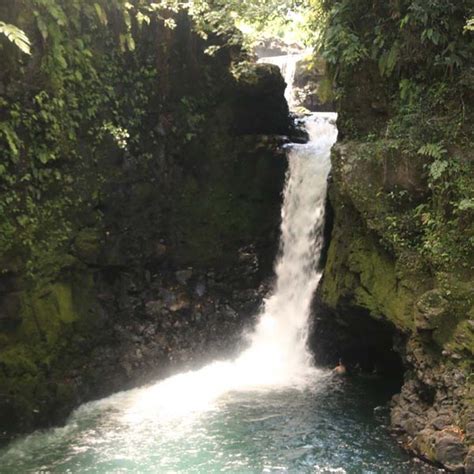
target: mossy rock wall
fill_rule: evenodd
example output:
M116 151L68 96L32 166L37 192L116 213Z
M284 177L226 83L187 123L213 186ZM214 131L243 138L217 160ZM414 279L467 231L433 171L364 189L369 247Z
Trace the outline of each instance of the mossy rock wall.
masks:
M419 230L409 217L410 211L429 195L422 159L409 161L407 156L393 150L390 144L373 144L347 141L334 147L332 156L333 168L329 191L329 198L333 214L333 224L323 278L318 293L320 304L317 326L326 327L329 318L347 338L341 337L338 341L365 350L366 342L351 340L351 335L363 338L354 327L367 324L360 318L373 318L392 330L391 344L381 328L380 337L398 351L405 366L405 381L401 395L396 397L392 409L392 424L404 437L410 449L434 462L440 462L452 469L464 465L472 429L473 409L472 389L473 385L474 331L471 313L474 301L474 289L470 275L461 269L435 270L415 246L405 245L409 237L414 238ZM443 447L447 443L457 454L457 458L450 458ZM442 416L443 424L436 422ZM377 333L367 332L376 338ZM399 226L392 225L395 219Z
M12 155L11 143L0 133L0 148L12 158L7 175L18 177L18 203L1 216L0 226L18 238L0 241L0 431L5 435L58 423L79 403L165 375L170 367L191 367L205 358L221 356L235 347L244 323L260 305L259 284L272 273L272 261L277 250L281 200L287 161L281 146L290 121L284 95L284 82L278 70L249 64L241 80L231 74L231 61L245 59L239 49L225 47L213 57L203 53L208 45L195 32L187 15L176 15L177 28L170 31L159 17L152 17L149 24L132 24L136 44L133 51L119 42L124 19L106 2L99 3L109 17L109 28L102 27L94 9L77 11L67 2L57 2L69 23L68 35L59 36L49 11L37 11L51 32L43 48L35 47L30 63L7 43L1 45L8 54L8 68L0 73L0 98L6 105L4 118L17 137L21 161ZM59 47L68 52L79 44L87 51L77 52L79 60L65 63L66 71L60 79L47 68ZM33 39L42 37L36 19L25 16L22 8L14 8L5 19L24 28ZM45 137L44 113L55 129L65 132ZM1 181L0 198L7 202L11 188ZM43 152L56 159L38 165L39 149ZM253 122L246 121L257 110L265 112ZM29 115L34 117L33 129L23 126ZM42 77L42 81L30 81L30 77ZM63 100L73 100L64 108ZM87 94L80 88L87 84Z

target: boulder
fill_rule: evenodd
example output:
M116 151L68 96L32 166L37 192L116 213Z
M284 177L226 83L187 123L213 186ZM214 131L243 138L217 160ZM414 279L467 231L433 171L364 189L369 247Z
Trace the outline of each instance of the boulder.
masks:
M470 446L468 453L465 460L465 473L468 474L474 474L474 446Z
M436 456L436 460L440 462L449 469L456 472L463 472L464 468L464 461L467 453L467 449L462 440L461 435L450 431L445 430L437 434L435 448Z
M288 135L290 124L288 105L284 99L286 85L278 66L270 64L251 64L240 74L237 81L237 95L235 103L236 108L235 127L238 134L269 134Z
M193 269L191 268L187 268L189 269L180 270L176 271L175 274L176 279L180 284L184 286L188 284L188 281L192 278L193 274Z
M422 330L433 330L437 328L440 320L446 313L449 304L443 294L442 290L438 289L434 289L423 294L419 299L415 307L415 324L417 329Z

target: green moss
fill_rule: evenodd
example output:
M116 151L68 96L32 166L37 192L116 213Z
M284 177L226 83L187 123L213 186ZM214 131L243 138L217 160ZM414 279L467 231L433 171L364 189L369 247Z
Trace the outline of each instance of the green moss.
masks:
M0 353L0 367L5 376L13 378L17 376L22 376L26 374L35 375L38 373L38 369L35 363L33 362L31 350L23 345L19 345L8 348Z
M61 282L49 285L42 289L29 293L24 293L22 299L22 323L19 333L21 338L26 341L34 340L47 342L49 345L53 345L60 336L61 330L64 325L70 324L79 318L73 300L71 284Z
M364 227L362 222L349 204L345 204L332 189L333 205L337 205L335 224L327 259L321 292L324 302L335 309L339 305L350 304L367 309L376 318L384 318L389 320L402 330L406 331L413 329L413 306L416 293L412 290L420 286L400 278L396 260L383 249L377 242L375 237Z
M100 253L101 245L101 240L100 233L94 228L87 228L82 230L81 230L74 240L73 249L74 252L81 261L88 263L96 263Z
M449 343L446 345L447 349L451 350L454 352L466 352L471 358L474 354L474 328L472 322L468 320L464 320L457 323L454 328L451 335Z
M349 142L337 147L333 155L333 182L330 188L330 198L335 211L335 222L322 287L322 299L333 308L352 306L365 308L375 318L386 318L404 332L424 331L426 350L431 346L439 353L446 347L455 352L472 351L472 331L468 313L473 304L472 279L468 272L459 272L457 267L433 272L433 264L421 250L410 226L416 222L410 213L417 199L423 196L423 181L422 160L410 167L403 154L376 143L361 144ZM406 194L387 193L384 189L404 189ZM407 223L402 222L405 212Z
M402 330L411 330L413 326L413 308L414 294L405 286L408 282L403 282L398 279L395 266L395 262L386 255L371 242L366 240L358 242L359 246L351 250L349 261L350 268L359 275L360 284L355 290L355 300L358 305L366 308L375 316L384 317L392 322Z
M90 309L93 303L93 285L91 273L75 272L66 280L47 284L41 289L22 292L22 323L16 331L0 334L2 345L0 349L0 424L14 428L22 427L28 429L38 422L45 423L49 421L49 411L53 405L57 411L71 407L75 398L75 388L63 381L71 367L78 367L86 362L77 345L73 350L74 336L83 334L90 338L93 334L90 325Z

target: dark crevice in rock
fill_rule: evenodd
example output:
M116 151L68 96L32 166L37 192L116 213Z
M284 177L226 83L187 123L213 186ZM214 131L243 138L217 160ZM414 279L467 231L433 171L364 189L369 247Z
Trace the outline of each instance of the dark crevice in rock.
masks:
M323 232L323 246L321 252L320 259L318 265L319 269L323 270L326 265L329 249L330 240L334 225L334 210L330 200L327 198L325 206L325 220ZM329 176L329 180L331 179Z
M330 310L321 300L317 294L313 307L315 316L313 321L310 342L316 363L325 366L335 366L340 358L351 373L376 373L399 381L401 386L403 380L404 368L401 356L395 349L399 344L399 340L405 338L393 325L387 322L371 318L366 309L350 306L338 311Z

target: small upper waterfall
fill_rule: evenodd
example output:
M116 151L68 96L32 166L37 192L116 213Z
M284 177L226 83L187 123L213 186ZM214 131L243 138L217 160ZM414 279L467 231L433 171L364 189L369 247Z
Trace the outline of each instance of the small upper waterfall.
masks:
M301 53L299 54L295 54L279 56L264 57L259 59L258 63L265 63L277 65L280 69L287 85L285 93L285 97L288 103L289 109L293 110L295 103L294 91L293 86L296 72L297 64L300 60L304 58L305 53Z

